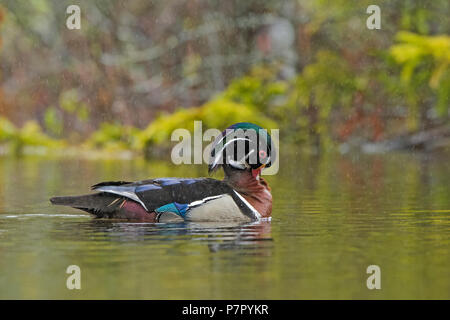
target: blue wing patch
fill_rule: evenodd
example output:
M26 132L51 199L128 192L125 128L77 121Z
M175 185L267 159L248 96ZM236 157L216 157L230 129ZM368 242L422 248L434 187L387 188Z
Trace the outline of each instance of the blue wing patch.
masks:
M172 212L178 215L183 218L185 218L185 215L188 208L188 204L180 204L176 202L173 202L160 207L154 210L157 213Z
M166 186L178 184L182 183L185 184L190 184L194 183L198 181L198 179L192 179L186 178L188 179L178 178L160 178L153 180L163 186Z
M159 183L163 186L167 186L171 185L178 184L181 182L180 179L172 178L158 178L160 179L155 179L155 182Z
M163 189L162 188L161 186L168 186L182 183L185 184L192 184L198 181L199 180L193 179L188 179L168 178L161 178L153 180L157 183L161 185L153 184L149 184L141 185L136 187L135 192L143 192L153 190Z
M163 189L160 186L152 184L147 184L149 185L143 185L136 187L135 192L142 192L150 190L154 190Z

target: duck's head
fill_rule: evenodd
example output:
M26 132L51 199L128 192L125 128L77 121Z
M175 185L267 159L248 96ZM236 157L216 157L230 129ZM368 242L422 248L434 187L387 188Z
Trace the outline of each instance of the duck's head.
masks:
M217 170L222 166L226 175L232 172L250 172L256 179L264 167L270 167L275 160L276 153L270 136L266 130L256 124L245 122L240 122L232 125L223 131L216 139L212 145L211 155L208 168L210 173Z

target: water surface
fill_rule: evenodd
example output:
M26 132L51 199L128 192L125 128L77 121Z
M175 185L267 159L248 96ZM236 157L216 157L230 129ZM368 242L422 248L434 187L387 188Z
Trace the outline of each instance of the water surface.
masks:
M74 209L51 206L48 201L49 196L86 193L91 185L104 180L133 180L166 176L201 176L207 174L204 166L175 166L162 161L118 160L47 159L42 157L0 158L0 299L77 299L81 298L118 299L344 299L352 298L367 299L450 299L450 191L450 158L444 154L390 154L386 155L306 156L292 155L283 159L278 175L267 177L274 195L273 221L241 225L188 223L174 224L127 223L92 219L89 215ZM66 267L74 264L81 268L81 290L67 290L66 285ZM366 268L374 264L381 267L381 290L368 290Z

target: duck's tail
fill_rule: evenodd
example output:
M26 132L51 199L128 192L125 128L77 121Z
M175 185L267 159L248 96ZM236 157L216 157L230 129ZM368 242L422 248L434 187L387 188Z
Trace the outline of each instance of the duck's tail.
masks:
M106 218L111 217L116 212L118 207L116 204L120 205L120 201L122 197L112 194L102 193L97 193L95 194L84 195L76 196L70 196L52 197L50 200L51 203L55 205L61 205L68 206L88 212L94 215L99 218Z
M156 216L154 212L148 212L138 203L131 199L111 193L102 192L98 193L78 196L72 196L54 197L50 199L50 202L55 205L61 205L68 206L85 211L94 215L98 218L102 218L123 219L155 222Z

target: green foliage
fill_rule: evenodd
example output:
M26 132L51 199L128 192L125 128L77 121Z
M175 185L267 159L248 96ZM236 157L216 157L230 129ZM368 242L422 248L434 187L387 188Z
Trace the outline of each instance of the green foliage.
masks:
M359 83L357 78L351 71L345 60L337 56L335 53L327 51L321 51L317 53L316 62L305 67L302 73L297 77L297 88L298 102L304 106L317 105L323 118L328 117L330 110L334 107L342 107L346 108L350 107L353 95L358 88Z
M98 148L107 150L111 151L118 150L126 150L131 149L134 144L134 141L139 132L137 128L127 126L123 126L119 124L103 123L100 127L100 129L95 132L89 137L85 143L86 146L93 148Z
M142 150L151 145L161 145L168 142L173 131L178 128L185 128L192 132L193 132L194 121L199 120L200 112L200 108L191 108L189 109L181 109L172 114L162 114L159 116L137 136L135 147L137 149Z
M436 89L443 78L450 68L450 36L424 36L415 34L408 32L399 32L396 38L399 44L394 45L389 49L396 62L403 66L402 73L402 80L408 83L412 81L413 73L422 71L419 68L429 66L428 63L431 63L432 67L429 77L429 84L431 88ZM430 57L432 61L428 61Z
M46 130L52 134L56 136L61 136L63 129L63 123L59 113L58 113L57 109L53 107L48 107L50 108L47 108L44 114L44 122Z
M295 90L293 90L293 98L289 105L297 119L297 140L305 141L318 147L330 146L331 142L331 137L329 132L330 116L332 110L341 114L351 113L352 105L355 94L366 90L368 79L358 75L354 72L346 60L339 56L335 53L327 50L322 50L317 53L315 61L304 68L302 73L298 75L295 81ZM319 145L318 139L322 140L321 145Z
M417 109L420 103L424 108L423 103L426 96L436 95L435 109L440 117L447 117L449 108L450 82L450 36L427 36L419 35L408 32L399 32L396 38L398 42L388 50L395 62L401 66L401 85L413 109ZM412 119L413 126L417 124L417 119Z
M278 105L285 103L286 97L288 93L289 82L277 79L277 70L276 66L259 66L252 69L249 74L235 80L230 84L224 93L224 97L241 104L250 105L264 112L270 112L271 106Z
M25 123L23 127L19 129L14 126L11 122L4 118L0 117L0 143L5 144L13 154L20 155L23 151L24 147L33 147L56 148L60 148L64 146L63 142L49 137L44 133L38 123L34 121L29 121Z
M92 128L99 128L85 143L89 148L146 150L153 146L166 147L170 144L170 135L176 128L186 128L192 131L195 120L202 120L205 128L224 128L237 121L252 121L268 127L275 126L281 128L283 140L324 149L340 139L368 140L361 133L368 124L379 122L380 138L389 137L389 132L404 133L406 129L417 130L431 124L440 124L449 119L450 71L449 0L381 0L377 3L382 9L382 32L366 29L366 9L372 2L368 0L353 2L341 0L298 1L290 0L285 3L273 0L261 4L234 0L210 6L200 3L195 6L195 15L187 2L173 7L163 2L157 5L136 0L130 0L120 7L109 1L87 2L82 31L76 32L59 32L57 26L63 25L65 17L55 13L65 11L65 4L52 0L36 0L30 5L15 0L8 0L1 4L5 13L2 25L2 80L8 79L8 90L0 90L0 108L17 120L29 115L43 120L43 127L50 136L85 140ZM142 112L142 105L153 111L142 113L146 116L159 114L144 130L103 122ZM4 119L0 119L0 141L16 141L22 132ZM154 23L162 13L177 24ZM130 116L126 120L141 125L139 117ZM174 114L166 113L176 106L181 106ZM212 96L224 88L219 96Z
M270 118L275 120L278 124L287 134L288 139L295 141L306 141L310 132L325 133L328 118L333 108L349 109L355 92L359 90L366 90L367 80L355 75L346 61L331 51L318 51L315 62L306 66L298 76L289 80L279 80L279 68L275 65L255 67L249 74L232 82L223 95L234 101L250 105L261 111ZM317 118L312 122L311 117L316 117L317 112Z
M16 134L17 130L15 126L7 119L3 117L0 117L0 143L7 141L13 138Z
M44 133L38 123L31 120L26 122L19 132L17 138L22 145L35 146L56 147L61 145L62 143L49 137Z
M250 105L242 104L234 102L220 96L203 105L200 109L200 120L203 121L206 128L211 128L224 129L232 124L239 122L253 122L267 129L276 128L277 124L256 108Z
M203 130L210 128L216 128L222 130L234 123L249 121L268 129L277 127L276 123L261 113L254 106L234 102L222 95L220 95L200 107L185 109L181 109L170 115L166 114L161 115L139 134L138 133L136 148L141 150L156 146L166 146L170 140L172 132L177 129L183 128L193 132L194 126L194 121L202 121Z
M80 121L87 121L89 118L89 111L87 105L80 100L78 91L75 89L64 91L60 94L59 101L60 107L68 113L73 115Z

